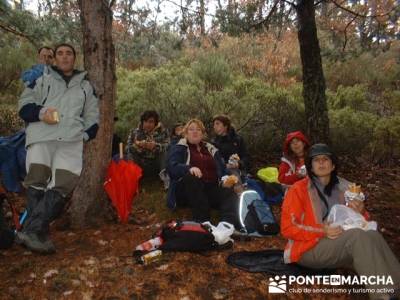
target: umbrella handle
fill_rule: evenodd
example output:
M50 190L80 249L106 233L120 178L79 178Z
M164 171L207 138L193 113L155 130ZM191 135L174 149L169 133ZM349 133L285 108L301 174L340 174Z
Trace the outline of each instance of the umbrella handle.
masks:
M119 152L120 158L122 161L123 157L123 143L119 143Z

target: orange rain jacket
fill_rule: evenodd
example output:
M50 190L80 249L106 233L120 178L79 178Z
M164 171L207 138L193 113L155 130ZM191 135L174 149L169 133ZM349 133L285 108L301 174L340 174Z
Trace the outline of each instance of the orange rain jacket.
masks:
M282 206L281 221L281 233L288 241L284 253L284 257L285 263L291 263L299 261L303 253L314 247L323 236L324 238L322 215L321 216L323 202L320 199L317 191L310 179L306 177L293 185L287 192ZM348 188L349 182L339 177L339 183L336 187L341 191L340 195L339 204L345 204L344 193ZM364 216L368 220L368 212Z

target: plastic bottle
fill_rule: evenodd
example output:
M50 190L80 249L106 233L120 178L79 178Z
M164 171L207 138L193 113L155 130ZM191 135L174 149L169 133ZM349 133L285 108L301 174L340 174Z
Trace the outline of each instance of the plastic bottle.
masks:
M155 250L139 257L138 256L137 262L140 264L147 265L160 259L162 254L162 251L160 250Z

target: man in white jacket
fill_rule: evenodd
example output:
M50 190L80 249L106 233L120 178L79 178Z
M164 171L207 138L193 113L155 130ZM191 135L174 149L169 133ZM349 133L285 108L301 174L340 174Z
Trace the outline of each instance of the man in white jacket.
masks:
M74 69L76 54L75 50L70 44L60 44L55 49L55 66L49 68L49 72L37 79L34 85L26 87L19 101L19 115L26 122L27 174L24 184L27 189L27 218L23 225L23 230L17 234L17 241L33 251L41 253L50 253L55 252L55 248L49 237L49 223L60 215L68 198L77 184L82 168L83 141L88 141L96 136L98 128L99 111L97 98L91 85L86 78L86 72L78 71Z

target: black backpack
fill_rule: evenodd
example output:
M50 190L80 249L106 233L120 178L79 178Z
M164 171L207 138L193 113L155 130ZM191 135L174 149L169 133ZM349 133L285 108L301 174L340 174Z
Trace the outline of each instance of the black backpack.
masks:
M232 247L232 242L229 242L223 245L219 245L215 240L210 228L207 226L200 223L189 221L178 221L174 220L165 224L152 238L159 237L164 241L158 248L159 250L166 251L176 251L201 252L211 250L217 250L226 249ZM143 253L135 251L134 257Z
M241 227L240 232L244 235L259 237L274 235L278 234L280 230L279 226L276 221L270 207L260 196L255 190L246 190L240 195L239 208L239 219Z

